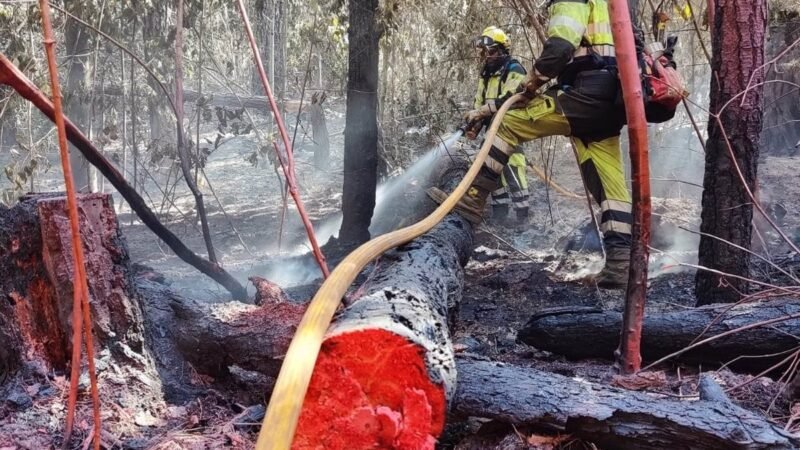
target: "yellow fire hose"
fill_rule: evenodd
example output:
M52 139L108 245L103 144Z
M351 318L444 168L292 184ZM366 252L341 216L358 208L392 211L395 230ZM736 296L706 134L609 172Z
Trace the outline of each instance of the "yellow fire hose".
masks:
M289 450L294 436L304 400L324 336L345 293L364 266L388 250L408 242L427 232L444 219L471 185L485 160L503 117L514 103L526 101L526 97L520 93L509 98L497 112L487 133L485 141L464 178L446 200L424 219L412 225L375 238L363 244L345 258L334 270L320 288L309 305L297 329L286 355L269 402L256 445L256 450Z

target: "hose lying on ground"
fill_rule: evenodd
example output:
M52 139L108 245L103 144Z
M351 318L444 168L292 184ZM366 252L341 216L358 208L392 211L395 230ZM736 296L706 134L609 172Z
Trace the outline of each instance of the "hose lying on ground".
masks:
M450 196L428 216L415 224L378 237L363 244L351 253L339 264L320 288L310 303L290 345L279 375L276 381L256 445L256 450L289 450L293 439L305 397L323 339L342 298L355 278L368 263L387 251L410 241L427 232L447 216L472 183L486 159L502 119L513 104L526 101L525 95L517 94L508 99L497 112L488 131L484 142L467 173Z
M545 174L543 170L533 164L529 164L527 167L544 182L554 188L557 192L570 198L583 199L580 195L574 193L559 185L550 177Z

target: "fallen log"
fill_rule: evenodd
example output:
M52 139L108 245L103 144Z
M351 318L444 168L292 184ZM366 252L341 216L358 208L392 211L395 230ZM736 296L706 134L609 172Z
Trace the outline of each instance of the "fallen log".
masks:
M724 307L715 306L686 309L669 312L647 312L644 317L642 343L642 357L646 360L653 361L685 348L701 335L705 338L748 325L800 314L800 299L778 299L770 302L747 304L736 306L726 312ZM542 350L553 352L571 359L602 358L611 359L619 341L619 331L622 325L622 314L618 311L608 311L586 308L572 310L563 308L556 310L546 310L534 315L518 333L518 340ZM680 360L691 363L723 364L745 355L761 356L784 352L797 348L800 343L796 337L800 334L800 317L750 329L727 336L700 346L680 355ZM732 366L744 370L758 370L765 369L786 356L743 358L736 361Z
M433 448L436 439L443 430L448 403L454 394L456 374L448 323L448 313L461 295L463 284L463 269L472 248L473 236L471 225L459 216L451 214L429 233L381 257L374 272L360 289L366 293L337 315L323 343L295 436L294 449L316 448L321 442L328 449L388 448L413 449Z
M247 293L240 283L221 267L197 255L184 244L178 237L162 224L135 189L128 184L124 177L94 146L91 142L69 119L65 118L67 137L71 144L81 152L90 164L96 167L112 184L146 226L173 250L178 257L214 280L227 289L236 299L246 299ZM0 54L0 84L5 84L13 88L17 93L30 102L46 115L51 120L55 119L52 102L14 65L4 55Z
M624 450L665 449L792 449L800 447L800 440L758 415L725 401L682 401L660 398L654 395L623 390L528 368L516 367L499 363L458 358L458 385L453 411L460 415L490 418L517 425L544 426L597 444L605 448Z
M294 449L316 448L323 443L326 449L392 448L432 448L444 425L448 402L455 389L455 367L448 329L448 312L460 297L463 284L463 269L472 247L472 228L459 216L451 215L430 233L381 257L356 292L357 299L338 313L322 347L297 430ZM277 374L285 352L306 306L287 302L266 302L259 307L235 302L217 305L204 305L174 296L172 305L176 318L175 337L184 356L199 372L224 377L232 364L273 377Z

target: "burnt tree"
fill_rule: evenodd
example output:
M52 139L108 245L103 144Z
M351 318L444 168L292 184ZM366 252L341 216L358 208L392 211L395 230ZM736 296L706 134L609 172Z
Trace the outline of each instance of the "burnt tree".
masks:
M340 241L345 244L361 244L370 238L369 227L373 214L377 181L378 143L377 108L378 68L380 31L377 22L378 0L353 0L348 3L350 24L348 31L349 45L346 114L346 123L344 137L344 174L342 203L343 219L339 234Z
M710 111L720 116L709 118L706 150L701 232L727 240L744 248L750 248L752 230L753 206L748 190L752 192L756 187L759 137L762 129L763 114L762 97L764 74L763 68L766 21L766 2L762 0L718 0L714 7L712 74L710 90ZM713 237L705 235L700 239L699 264L722 272L744 277L749 275L749 254ZM699 305L721 302L736 302L748 290L747 282L709 272L697 271L695 291ZM746 90L744 95L735 97Z

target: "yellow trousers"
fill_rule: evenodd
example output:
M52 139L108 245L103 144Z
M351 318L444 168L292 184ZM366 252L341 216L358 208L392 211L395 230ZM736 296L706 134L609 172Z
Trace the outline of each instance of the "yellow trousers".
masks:
M597 141L588 141L572 135L568 118L557 107L558 97L562 91L549 91L535 97L523 108L510 110L503 119L493 145L501 153L510 155L516 147L531 140L555 135L570 136L576 148L581 171L588 189L602 210L601 227L607 245L616 246L625 246L630 240L632 219L630 194L626 185L618 135ZM487 163L490 167L494 162Z

